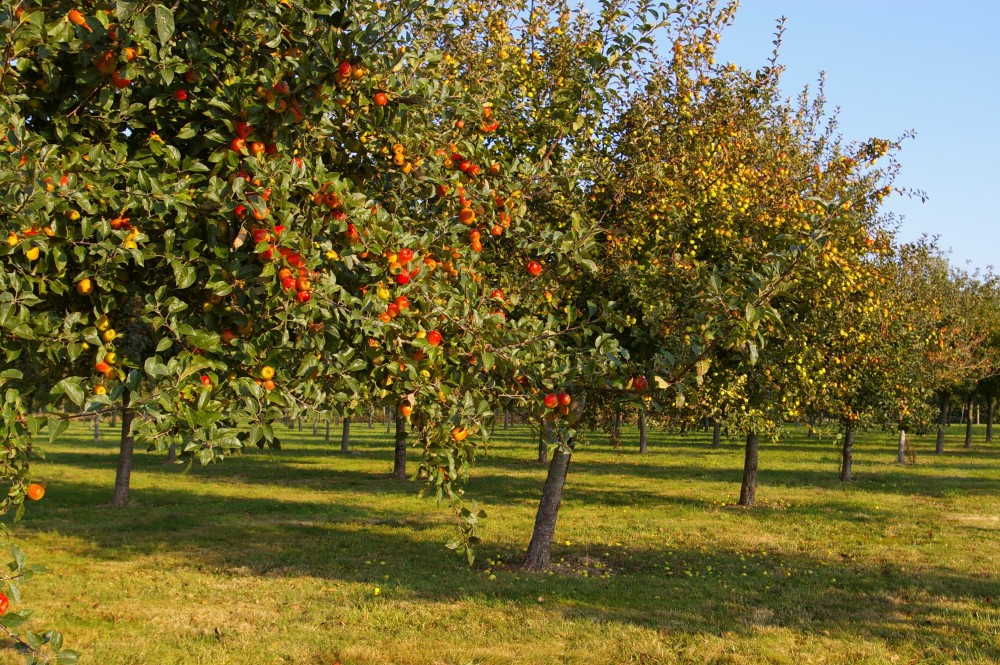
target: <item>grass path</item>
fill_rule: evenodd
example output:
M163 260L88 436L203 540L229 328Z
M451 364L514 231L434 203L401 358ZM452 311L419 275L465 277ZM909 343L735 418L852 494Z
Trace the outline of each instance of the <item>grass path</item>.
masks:
M253 453L186 474L151 454L139 453L133 481L134 505L124 510L109 509L116 448L110 440L95 445L81 425L48 449L49 459L35 470L48 484L47 495L15 530L30 559L50 569L26 587L26 604L37 609L34 626L59 626L86 662L116 665L322 663L362 664L753 663L1000 663L1000 444L961 450L958 426L949 431L948 453L935 457L931 438L917 439L917 465L895 466L893 437L875 433L858 437L855 482L844 487L836 478L838 455L834 442L806 439L793 429L782 443L762 444L759 507L747 512L732 505L738 495L742 450L735 442L713 450L707 434L651 435L650 454L640 457L632 440L619 452L600 439L580 449L573 462L557 532L556 569L548 574L523 574L516 568L527 542L545 470L533 463L535 435L523 427L506 432L481 460L468 491L490 514L476 567L471 570L441 545L453 534L447 510L415 497L415 485L386 480L392 455L389 435L354 424L353 451L345 456L309 432L288 432L280 454ZM20 662L10 651L0 651L0 664Z

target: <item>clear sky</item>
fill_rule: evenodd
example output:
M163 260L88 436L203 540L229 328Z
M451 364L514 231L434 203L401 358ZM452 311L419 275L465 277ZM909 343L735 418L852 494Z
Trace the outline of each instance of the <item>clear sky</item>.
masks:
M840 107L840 127L845 139L896 138L911 128L917 137L905 143L899 158L903 166L897 185L924 190L929 197L926 203L893 195L883 205L903 217L899 237L906 241L925 233L939 235L942 248L951 250L952 264L969 269L1000 266L1000 70L1000 0L953 0L947 3L920 0L743 0L734 25L723 34L718 59L753 69L765 63L771 50L776 18L787 18L781 60L786 68L784 89L791 95L816 81L819 73L825 70L827 104Z

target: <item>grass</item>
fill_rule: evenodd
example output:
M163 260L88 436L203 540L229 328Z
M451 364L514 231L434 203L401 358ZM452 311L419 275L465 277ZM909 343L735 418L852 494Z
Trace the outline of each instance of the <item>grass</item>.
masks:
M1000 446L960 447L960 427L951 428L946 455L934 456L932 437L916 439L917 465L894 465L894 437L872 433L858 438L855 483L837 482L838 450L833 442L810 440L794 430L784 443L762 445L759 506L749 512L732 506L739 489L742 448L734 442L712 450L707 434L669 435L653 432L649 455L637 455L633 432L620 452L598 438L575 455L556 534L555 569L547 574L524 574L516 567L528 540L545 471L532 461L535 436L524 427L510 430L483 455L468 491L490 514L476 567L471 570L441 545L454 533L447 510L415 497L415 485L387 480L392 455L388 434L353 424L353 452L343 455L319 433L289 431L280 454L253 453L186 474L152 454L138 453L131 508L108 508L115 465L115 442L94 443L81 425L71 430L36 469L49 491L15 530L29 558L50 568L26 587L25 605L36 608L35 627L59 626L86 662L114 664L275 663L409 664L706 663L993 663L1000 661ZM0 663L19 662L11 651L0 651Z

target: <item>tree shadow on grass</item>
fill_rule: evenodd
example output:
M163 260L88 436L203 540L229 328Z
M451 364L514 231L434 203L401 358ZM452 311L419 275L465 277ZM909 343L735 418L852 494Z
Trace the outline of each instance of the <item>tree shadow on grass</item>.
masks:
M195 493L187 490L143 489L138 506L123 510L93 510L93 500L105 497L105 489L82 483L63 483L20 530L42 533L53 531L85 542L87 559L120 561L168 551L207 570L226 575L304 577L378 585L384 572L392 572L394 596L449 604L473 598L535 607L543 597L546 610L567 619L639 626L658 630L753 636L762 629L776 626L819 637L828 632L851 640L872 638L924 648L944 648L951 656L976 650L984 657L1000 661L1000 645L969 622L970 607L996 626L1000 585L996 578L925 568L908 570L894 564L864 562L842 557L772 551L748 546L738 550L721 532L714 546L687 544L680 526L669 548L611 547L595 542L555 548L556 574L524 574L499 563L493 582L480 569L470 570L440 547L449 532L446 513L425 502L378 510L362 502L342 506L304 500L296 493L268 498ZM480 559L520 560L521 547L508 542L483 546ZM764 528L773 515L765 510L745 514L754 529Z

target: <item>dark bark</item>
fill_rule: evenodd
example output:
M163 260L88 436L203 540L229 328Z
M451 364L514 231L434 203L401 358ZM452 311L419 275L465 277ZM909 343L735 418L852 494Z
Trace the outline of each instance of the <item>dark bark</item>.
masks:
M93 443L100 443L100 416L95 414L93 421Z
M531 538L523 566L523 570L544 570L549 566L551 558L551 549L561 500L571 458L573 445L571 440L568 451L564 451L561 447L555 449L549 467Z
M406 475L407 438L406 423L406 419L402 418L396 418L395 448L394 463L392 478L398 480L406 480Z
M647 430L646 415L644 410L640 410L638 417L639 441L639 450L640 454L646 454L648 451L648 445Z
M992 442L993 434L993 421L995 397L991 394L986 397L986 431L985 440L987 443Z
M808 425L807 438L815 438L816 435L815 432L816 419L814 414L810 414L808 420Z
M385 418L386 432L388 435L391 431L391 427L393 420L392 414L387 407L385 410Z
M739 505L749 507L754 505L757 481L758 467L759 435L755 432L749 432L746 437L745 452L745 459Z
M503 429L506 430L509 428L510 420L510 415L509 411L505 409L503 415Z
M325 435L325 442L329 444L331 437L331 418L328 417L326 420Z
M971 392L967 397L966 406L966 427L964 445L965 448L972 448L973 424L973 406L974 396Z
M721 426L719 422L715 420L713 427L713 435L712 446L716 448L721 447Z
M129 502L130 480L133 461L134 443L131 427L135 412L129 409L131 391L126 387L122 395L122 419L120 448L112 502L112 506L118 508L126 506Z
M949 424L950 416L950 395L944 394L941 398L939 419L937 432L936 445L935 450L936 454L942 454L944 451L944 439L945 427Z
M298 427L298 431L302 431L303 430L303 426L302 419L300 416L297 420Z
M314 419L312 427L312 436L316 436L318 432L318 419Z
M543 420L540 424L539 431L539 436L537 456L537 463L541 465L548 463L548 429L547 422Z
M368 429L373 429L374 419L374 408L370 406L368 413L368 419L367 423Z
M853 455L853 449L855 434L854 427L849 423L845 425L842 452L842 460L840 474L840 478L841 482L850 482L852 479Z
M111 415L110 426L113 428L117 426L117 412L113 411L112 411Z
M343 417L342 432L340 451L344 453L349 452L350 432L350 425L351 421L349 417Z

